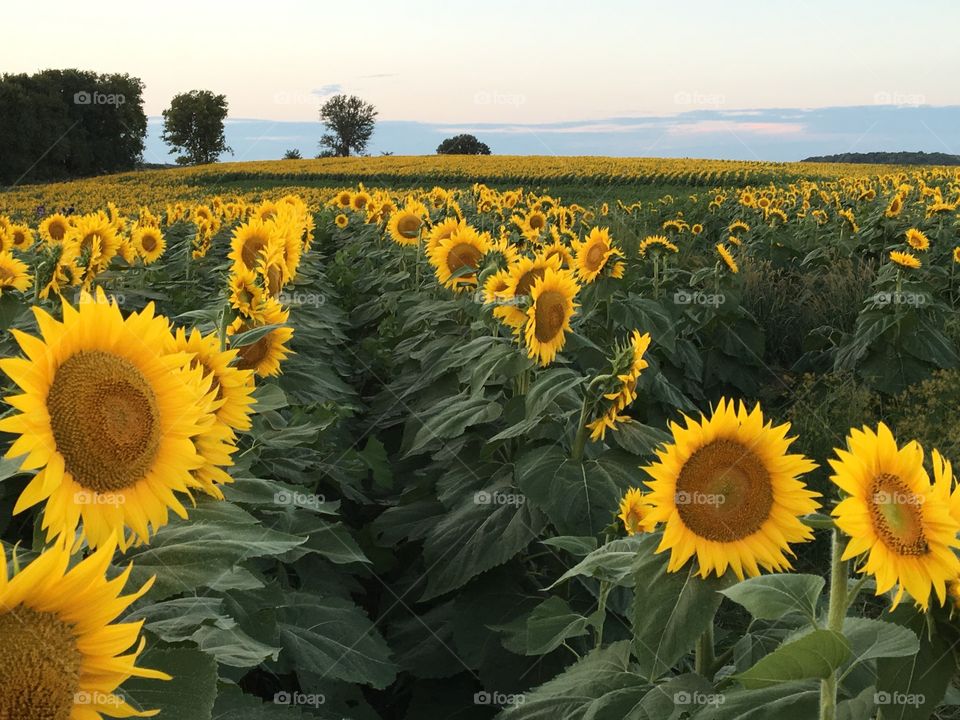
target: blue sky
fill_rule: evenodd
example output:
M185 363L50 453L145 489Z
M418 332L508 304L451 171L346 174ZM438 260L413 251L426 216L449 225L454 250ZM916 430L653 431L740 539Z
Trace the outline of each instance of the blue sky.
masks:
M0 47L0 66L6 72L30 72L49 67L76 67L104 72L127 72L144 80L146 112L156 118L176 93L202 87L226 94L230 107L232 144L244 158L275 157L294 144L312 155L318 107L334 92L358 93L381 111L373 151L430 152L449 129L474 128L496 152L695 155L773 159L856 148L945 150L958 144L949 132L924 129L947 107L960 106L960 44L950 40L949 29L960 26L960 2L929 0L909 5L891 0L738 0L735 4L701 0L670 3L648 0L485 0L366 0L362 3L326 3L313 0L239 0L229 4L166 0L161 5L114 0L87 2L49 0L43 3L14 3L4 10L5 27L13 28ZM257 127L244 119L270 121Z

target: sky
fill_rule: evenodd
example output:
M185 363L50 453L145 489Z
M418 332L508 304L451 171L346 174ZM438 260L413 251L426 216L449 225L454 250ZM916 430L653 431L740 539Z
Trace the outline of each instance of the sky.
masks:
M886 0L791 0L648 2L642 0L546 1L369 0L359 3L289 0L223 3L171 0L158 4L95 0L84 3L57 1L9 4L4 10L5 40L0 46L0 71L24 73L57 66L133 74L145 81L145 111L157 118L176 92L205 88L228 96L235 158L252 159L276 151L275 136L314 155L319 134L318 110L324 99L340 91L359 95L378 107L380 124L371 151L432 153L437 129L491 130L488 144L527 154L639 154L648 145L653 155L712 147L714 156L772 159L803 147L825 147L823 116L812 127L804 122L810 110L863 108L854 125L871 140L892 145L857 149L960 150L956 136L926 132L918 119L913 134L871 137L875 115L898 109L903 117L918 118L917 108L960 106L960 47L945 31L960 26L960 2L927 0L907 6ZM629 139L623 120L658 128L668 143ZM835 153L851 150L849 133L837 132ZM152 135L148 152L165 154ZM237 141L254 129L259 142ZM852 118L840 111L838 120L846 130Z

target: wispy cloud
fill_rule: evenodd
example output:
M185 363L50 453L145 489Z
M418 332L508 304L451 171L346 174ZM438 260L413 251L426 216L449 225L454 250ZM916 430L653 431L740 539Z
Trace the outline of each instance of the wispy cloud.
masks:
M345 87L339 83L330 83L322 86L311 91L311 93L320 97L324 97L336 94L342 92Z
M732 133L743 133L759 135L790 135L803 133L805 126L801 123L736 121L730 120L703 120L698 122L688 123L681 123L670 126L666 131L671 135L698 135Z

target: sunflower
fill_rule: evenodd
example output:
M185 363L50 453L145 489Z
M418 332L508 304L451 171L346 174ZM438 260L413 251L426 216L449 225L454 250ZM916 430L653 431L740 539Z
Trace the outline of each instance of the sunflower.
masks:
M94 297L83 292L78 309L63 301L63 322L58 322L40 308L33 308L42 338L11 331L27 357L0 360L0 367L24 392L5 399L21 413L0 419L0 430L19 435L6 454L10 457L25 456L20 466L25 470L39 470L18 499L15 514L44 501L42 525L49 539L72 534L82 519L83 533L94 548L115 534L123 550L131 543L124 531L129 527L135 539L146 543L153 531L167 523L169 509L186 518L186 510L173 492L187 492L192 480L190 472L204 463L192 440L215 420L211 413L212 397L200 372L189 368L189 355L165 353L169 339L168 320L154 314L153 304L124 318L115 302L108 302L101 288Z
M737 263L728 249L724 244L718 243L715 247L722 260L730 271L735 274L739 273L739 268Z
M898 265L905 268L912 269L919 269L922 265L920 259L908 252L891 251L889 254L889 259Z
M336 215L334 222L336 226L341 229L346 228L349 224L349 218L344 213L340 213Z
M32 278L29 272L28 266L23 262L16 258L9 252L0 252L0 295L5 288L11 288L24 293L32 284Z
M649 333L641 335L638 330L634 330L627 345L618 349L613 364L611 379L616 381L616 386L611 388L603 396L609 404L602 414L586 426L591 432L591 439L595 441L604 439L607 429L615 430L617 423L626 421L630 418L619 414L637 398L636 387L638 379L642 371L647 368L648 364L644 357L651 341Z
M258 254L257 266L257 274L262 278L265 291L268 297L277 297L282 289L291 280L285 260L284 244L277 242L273 242Z
M668 571L676 572L696 553L701 578L714 572L721 577L729 566L738 578L760 575L760 567L769 570L789 570L790 543L811 540L813 531L798 518L817 510L817 493L808 490L797 477L817 467L802 455L789 454L788 424L775 427L765 421L759 405L750 413L741 402L737 409L732 401L721 400L709 420L701 415L700 422L685 416L686 428L671 422L673 442L656 451L659 460L644 469L652 478L647 498L653 506L648 519L666 524L658 552L671 550Z
M355 211L363 211L371 201L371 196L366 192L362 190L352 195L350 203L350 207Z
M0 642L4 649L0 657L0 717L20 720L47 719L99 720L103 717L151 717L158 711L137 711L115 690L130 677L170 680L166 673L135 666L147 640L139 636L143 622L111 623L151 588L152 579L129 595L119 595L128 580L132 567L110 582L105 575L116 547L114 540L71 567L71 556L65 543L55 544L11 577L5 553L0 549Z
M621 520L628 535L634 535L645 532L650 532L655 528L655 523L650 522L647 516L652 506L647 501L641 490L637 488L631 488L624 494L619 506L620 513L617 517Z
M89 280L100 271L106 268L119 249L121 242L108 216L102 211L78 218L70 228L64 242L71 244L76 250L79 259L76 266L85 268L84 280Z
M574 269L574 257L568 248L563 242L559 233L551 227L551 234L553 238L553 243L544 246L542 252L547 258L556 257L560 259L561 267L570 270Z
M233 232L231 243L231 252L228 256L234 263L234 267L240 267L252 271L256 270L260 254L273 242L277 242L276 229L274 224L256 219L252 219L237 227Z
M520 230L521 234L530 241L534 241L538 240L547 227L548 220L546 215L541 210L531 210L527 215L519 218L515 217L514 221Z
M26 250L33 245L34 241L33 231L26 225L15 224L10 226L7 232L7 241L10 247L5 247L6 250L13 249L20 251Z
M132 244L137 255L143 259L144 264L149 265L156 261L163 253L166 247L166 242L161 231L157 228L147 226L135 229L132 235Z
M482 259L490 249L490 243L486 234L480 234L469 225L463 225L427 253L435 270L438 281L445 287L456 290L462 290L476 285L476 271Z
M520 305L523 300L529 297L531 289L536 281L544 276L547 269L552 268L556 270L560 270L560 260L557 256L548 257L541 253L533 258L525 257L521 258L508 269L508 285L500 294L501 304L494 308L493 314L509 326L516 330L523 327L528 319L526 313Z
M70 221L62 214L57 213L49 216L40 223L38 230L42 239L49 243L56 244L63 241L70 227Z
M952 254L953 254L953 261L956 263L960 263L960 246L956 246L958 247L955 247Z
M620 252L612 244L608 229L594 227L584 241L575 243L574 247L578 278L585 283L591 283L597 278L611 257L620 257Z
M750 228L749 224L741 220L737 220L729 224L728 229L728 233L734 234L738 232L749 232Z
M894 218L899 216L903 208L903 197L898 193L893 196L884 213L886 218Z
M237 347L238 355L237 368L243 370L252 370L257 375L263 377L279 375L281 363L291 352L286 344L294 334L293 328L284 326L269 331L254 342ZM285 325L289 316L289 311L284 309L275 299L268 299L261 305L254 319L239 317L227 328L227 336L231 337L263 325Z
M392 240L398 244L408 246L417 245L420 240L421 231L425 224L425 209L420 203L409 203L401 210L392 214L388 223L388 231Z
M562 349L566 341L565 333L571 329L570 321L578 305L573 301L580 287L570 271L556 269L551 267L545 270L543 277L537 279L530 291L531 304L527 311L527 319L524 331L529 357L535 358L544 366L552 362L558 351Z
M639 245L638 249L640 257L646 257L647 250L651 248L663 248L663 250L675 253L679 251L677 245L668 240L665 236L659 235L647 236Z
M929 249L930 245L930 241L924 233L918 229L914 228L909 228L905 234L906 240L910 247L918 251L925 251Z
M258 282L258 275L253 271L247 270L241 266L235 268L228 281L229 299L231 306L241 314L250 317L255 316L266 298L265 290Z
M333 202L340 207L346 209L351 207L352 193L348 190L344 190L337 193Z
M430 231L427 237L426 248L428 253L439 245L440 242L448 238L455 232L463 229L467 226L461 219L454 217L448 217L435 225Z
M923 466L923 448L914 440L900 448L887 426L881 422L876 432L867 427L852 430L847 439L847 449L836 449L837 459L829 461L834 472L831 479L847 496L832 510L837 527L851 538L841 558L845 560L867 554L858 571L876 576L876 595L883 594L897 586L892 605L896 608L905 590L926 611L932 589L942 605L946 600L946 583L960 575L960 562L954 552L959 546L960 521L951 515L948 501L940 501ZM938 454L934 464L943 489L943 477L950 471L938 463Z

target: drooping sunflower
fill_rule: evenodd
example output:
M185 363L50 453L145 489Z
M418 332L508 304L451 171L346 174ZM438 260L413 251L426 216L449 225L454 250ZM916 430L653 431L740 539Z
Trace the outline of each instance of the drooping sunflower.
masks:
M266 295L270 297L277 297L282 289L290 280L287 266L285 262L284 244L280 242L272 242L259 253L257 261L257 274L262 278Z
M70 227L70 222L67 217L58 213L47 216L40 224L38 230L42 239L49 243L54 244L61 243L64 239Z
M130 575L131 567L111 582L105 575L117 545L113 540L73 566L67 543L56 543L11 577L5 552L0 548L0 669L0 718L23 720L99 720L103 717L151 717L158 711L137 711L116 690L130 677L170 680L166 673L135 666L147 640L139 635L143 622L113 623L127 607L150 590L152 579L129 595L120 595Z
M620 501L618 518L622 521L627 534L631 536L645 532L650 532L655 528L655 524L648 519L649 512L652 507L640 489L636 488L629 488Z
M575 260L577 267L577 274L580 280L585 283L591 283L599 276L611 257L618 257L622 256L617 248L613 246L608 229L594 227L585 239L574 244Z
M579 287L573 275L570 271L556 269L551 267L545 271L543 277L537 279L530 291L531 303L527 310L527 318L524 333L529 357L537 359L542 366L549 365L566 343L565 333L571 329L570 321L578 306L574 301Z
M640 257L646 257L647 250L653 248L661 248L665 251L675 253L679 251L677 245L670 241L665 236L659 235L647 236L639 245L638 250Z
M238 354L237 368L244 370L252 370L257 375L262 377L275 376L281 374L281 363L291 352L287 346L294 333L293 328L285 326L289 316L289 311L284 309L275 299L268 299L259 308L254 318L237 317L227 330L228 338L263 325L284 325L273 329L252 343L236 347Z
M234 267L241 267L250 271L256 271L260 254L273 242L278 241L274 224L256 219L252 219L240 225L233 232L231 243L231 252L228 256L234 263Z
M388 224L388 232L392 240L398 244L406 246L414 246L419 243L422 229L426 223L424 219L426 212L421 203L408 203L403 209L391 214Z
M649 333L641 334L638 330L634 330L628 343L622 347L618 347L613 362L613 372L611 378L616 383L614 387L610 387L603 397L607 402L607 407L592 421L585 426L591 430L591 440L603 440L608 429L615 430L617 423L627 421L628 417L621 415L622 411L637 398L636 385L642 371L649 366L644 357L651 341Z
M918 251L924 251L928 250L930 246L930 242L928 238L923 232L916 228L909 228L905 234L906 240L910 247Z
M132 235L132 240L133 248L146 265L152 264L162 255L166 247L166 242L159 228L149 226L136 228Z
M480 234L471 226L466 225L456 230L427 253L435 270L438 281L445 287L458 291L474 287L477 282L476 271L482 259L490 249L490 242L486 234Z
M922 262L914 255L908 252L890 251L889 255L889 259L896 264L907 269L917 269L922 266Z
M800 521L799 517L816 511L818 494L806 488L799 477L817 466L802 455L789 454L789 424L773 427L764 417L758 404L750 413L742 403L737 408L732 401L721 400L709 419L685 417L686 427L671 422L672 442L656 452L658 460L644 469L651 477L647 499L654 506L649 515L651 521L666 523L658 552L671 550L668 571L675 572L696 554L701 578L714 572L721 577L729 566L738 578L759 575L761 567L767 570L789 570L790 543L803 542L813 538L812 530Z
M730 271L731 273L736 274L740 271L737 263L732 254L723 243L718 243L715 247L721 259Z
M881 422L875 432L867 426L860 430L853 429L847 439L847 448L835 450L837 458L829 461L834 472L831 480L847 495L832 511L837 527L851 538L841 558L845 560L866 555L858 571L876 576L876 595L883 594L897 586L892 604L895 608L906 591L924 609L928 608L931 589L943 605L946 600L946 582L958 578L960 564L954 550L959 547L960 520L951 516L949 502L939 502L923 465L923 448L914 440L900 448L890 430ZM945 474L942 464L938 472Z
M729 224L728 229L729 234L735 234L739 232L749 232L750 228L749 224L741 220L736 220Z
M11 331L27 357L0 360L0 368L24 391L5 400L21 413L0 419L0 430L18 435L6 456L23 457L21 469L38 471L19 498L14 513L44 502L42 525L49 539L72 534L81 521L88 543L94 548L115 534L123 550L131 543L125 531L129 528L134 539L144 542L168 520L169 509L186 518L187 512L174 492L189 492L192 471L204 463L192 440L215 420L210 410L214 398L200 371L189 368L189 355L165 353L169 340L168 320L154 314L153 304L124 318L115 302L108 302L101 288L94 297L83 293L78 309L63 301L63 322L59 322L38 307L33 309L42 337Z
M14 257L10 252L0 252L0 294L2 294L3 290L9 288L24 292L32 285L32 279L27 264Z

